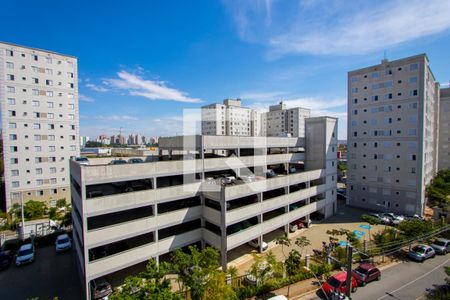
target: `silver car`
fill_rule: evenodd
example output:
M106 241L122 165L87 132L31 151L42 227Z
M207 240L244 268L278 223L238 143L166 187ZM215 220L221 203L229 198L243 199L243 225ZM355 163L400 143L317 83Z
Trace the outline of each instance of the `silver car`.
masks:
M444 239L436 239L431 245L431 246L435 251L436 253L440 254L444 254L444 255L450 252L450 240Z
M425 261L426 259L435 257L436 254L434 249L427 245L421 244L414 247L409 251L408 256L413 260L415 260L421 262Z

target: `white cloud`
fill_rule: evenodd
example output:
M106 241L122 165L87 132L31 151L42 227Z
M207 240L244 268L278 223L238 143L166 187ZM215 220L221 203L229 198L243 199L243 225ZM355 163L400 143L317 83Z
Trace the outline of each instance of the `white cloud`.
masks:
M329 109L334 108L338 108L347 105L347 99L343 98L337 98L333 99L329 98L303 97L305 98L296 98L284 100L283 101L288 108L297 107L301 107L310 109L313 111ZM255 102L250 105L250 107L261 110L266 110L269 105L274 105L278 103L278 101L275 101L272 103L263 102L265 103Z
M286 92L277 92L279 91L271 92L256 92L258 91L253 92L249 91L251 92L244 92L240 94L240 98L243 100L265 100L272 101L275 99L273 98L278 98L284 95L286 95Z
M99 92L106 92L109 90L106 87L98 85L92 83L89 83L85 84L86 87L94 91Z
M81 101L87 102L91 103L96 101L92 98L92 97L79 93L78 98Z
M128 90L129 94L133 96L141 96L153 100L169 100L188 103L197 103L202 102L200 99L191 97L186 93L173 88L167 87L165 82L145 79L139 76L123 70L117 73L118 79L106 79L104 82L117 89Z
M126 115L106 115L108 116L102 115L97 115L95 116L82 116L83 119L91 119L105 121L134 121L139 119L137 118L132 116Z
M450 28L450 0L431 0L427 1L417 0L403 1L399 0L368 2L319 0L302 2L295 7L286 8L286 2L275 2L267 8L262 5L256 5L252 2L228 1L224 3L233 16L239 35L243 40L265 44L269 47L269 55L275 57L291 53L304 53L318 55L336 54L340 55L363 54L381 50L423 37L443 32ZM267 23L268 18L271 22Z

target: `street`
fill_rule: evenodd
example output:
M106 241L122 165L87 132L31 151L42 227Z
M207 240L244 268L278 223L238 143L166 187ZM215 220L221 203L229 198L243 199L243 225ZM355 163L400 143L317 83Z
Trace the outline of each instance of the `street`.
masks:
M352 299L359 300L378 299L376 300L403 299L416 299L422 296L425 292L427 288L432 288L434 284L441 284L445 283L446 273L445 275L444 266L450 266L450 255L444 256L437 255L435 258L427 260L423 263L419 263L411 261L407 261L394 266L382 271L382 275L381 280L370 283L364 287L359 287L356 293L352 294Z
M74 250L64 253L56 254L54 247L45 247L36 249L36 259L32 264L16 267L13 262L9 268L0 272L0 299L28 299L37 297L41 300L46 299L52 299L57 296L59 300L74 299L83 299L82 291L78 273L75 263L75 255Z

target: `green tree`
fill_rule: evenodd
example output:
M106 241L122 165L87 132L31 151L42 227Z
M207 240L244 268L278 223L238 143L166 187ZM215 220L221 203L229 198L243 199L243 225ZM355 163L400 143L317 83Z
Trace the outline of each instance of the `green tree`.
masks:
M380 223L379 219L376 218L372 216L365 214L364 213L361 217L362 220L370 224L371 225L379 225Z
M67 205L66 203L66 199L64 198L60 199L58 199L56 203L56 207L59 208L66 207Z
M295 243L300 249L300 254L303 255L303 252L304 248L310 245L311 245L311 243L309 239L304 236L299 236L301 237L296 238Z
M288 237L286 233L283 234L285 235L279 236L275 239L275 241L277 245L281 245L283 255L286 259L286 255L284 251L284 247L290 247L291 245L291 241Z
M295 249L292 249L289 253L288 257L287 258L284 263L285 265L286 271L289 276L293 276L297 274L300 271L301 267L301 256L300 252Z
M398 228L406 238L411 238L415 237L420 236L433 230L433 224L431 220L427 221L423 221L418 219L409 219L411 220L406 220L402 222L398 225Z
M115 290L111 296L112 300L148 299L155 300L181 300L181 295L172 293L170 281L166 276L170 268L170 264L166 262L162 262L158 266L155 259L151 258L148 263L145 271L136 276L129 276L125 279L123 284L120 288Z
M26 220L33 220L43 218L44 216L46 206L45 203L38 201L30 200L25 203L24 208L24 215Z
M450 202L450 169L442 170L438 172L436 176L432 181L427 187L426 192L428 199L428 204L432 207L440 207L446 209L448 209Z
M186 287L190 289L192 299L202 299L205 289L205 285L211 273L219 268L219 253L217 249L211 247L207 247L200 251L194 246L189 246L189 253L186 253L179 249L175 250L171 258L173 269L178 275L180 290L185 291Z
M214 299L223 300L233 300L237 299L236 293L231 286L226 283L226 275L223 271L219 270L215 270L210 272L205 286L204 291L202 298L204 300Z

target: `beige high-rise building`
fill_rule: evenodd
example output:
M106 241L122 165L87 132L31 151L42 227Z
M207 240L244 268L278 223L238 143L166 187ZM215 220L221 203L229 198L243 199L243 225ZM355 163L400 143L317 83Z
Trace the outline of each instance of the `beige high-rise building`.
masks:
M438 118L439 108L439 86L430 69L428 59L424 53L414 56L393 61L383 60L381 64L348 72L348 169L347 200L350 205L381 211L385 210L405 214L422 214L425 206L425 188L436 172L437 166Z
M259 136L261 127L260 122L260 115L256 110L249 108L241 107L241 99L225 99L222 104L211 104L202 107L202 135L221 135L244 136Z
M20 46L8 43L0 43L0 98L2 119L5 186L6 201L4 208L9 209L12 204L33 200L44 201L51 205L56 203L56 200L64 198L70 203L70 185L69 162L71 158L79 155L80 145L79 132L78 107L77 58L44 50Z
M278 105L274 105L269 107L269 112L263 113L261 118L262 120L262 135L267 136L277 136L290 135L294 137L305 137L305 119L310 117L310 109L303 108L299 107L287 109L285 104L281 101Z
M439 156L438 165L438 170L441 170L450 168L450 87L448 88L444 88L440 90L440 108L439 131L439 141L438 158Z

